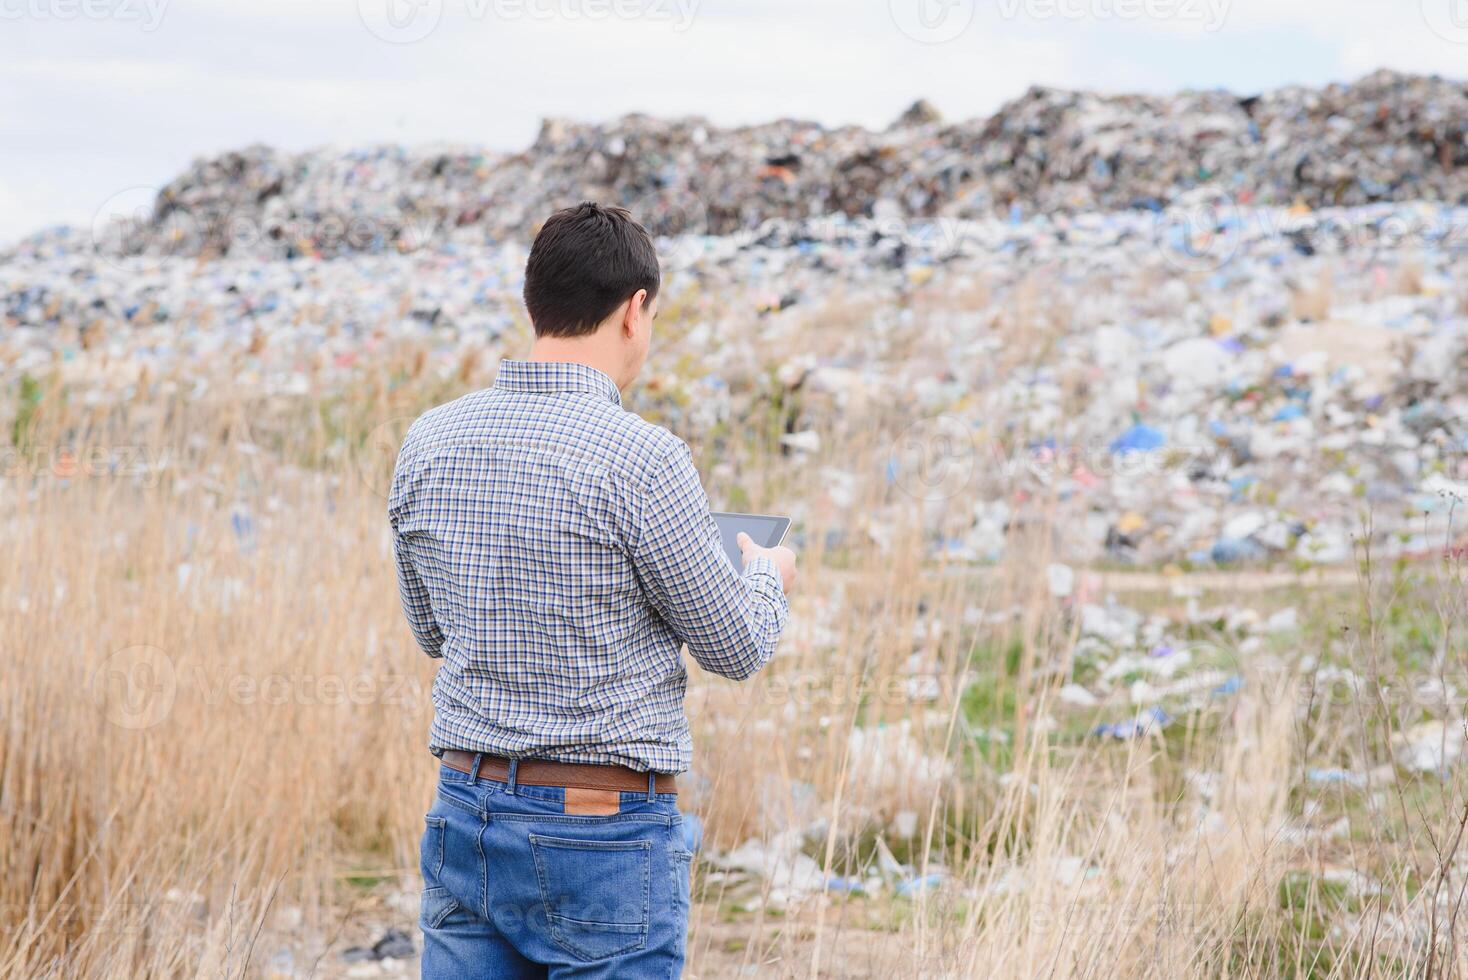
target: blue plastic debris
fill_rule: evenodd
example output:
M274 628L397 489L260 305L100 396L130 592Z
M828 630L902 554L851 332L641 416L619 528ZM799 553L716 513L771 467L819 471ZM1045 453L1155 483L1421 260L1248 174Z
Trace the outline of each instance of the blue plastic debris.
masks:
M1307 780L1312 783L1329 785L1336 784L1342 784L1357 787L1362 787L1366 785L1367 781L1365 774L1337 768L1321 768L1313 767L1306 770Z
M700 817L691 813L680 812L681 823L684 847L688 852L696 854L700 850L704 832L704 828Z
M1226 564L1262 558L1265 554L1265 549L1256 542L1249 539L1223 538L1214 543L1209 557L1217 564Z
M931 873L925 875L909 879L900 883L897 887L896 891L899 896L910 896L939 887L945 879L944 873Z
M1163 432L1156 428L1142 424L1133 426L1116 439L1110 445L1110 450L1114 453L1133 451L1147 451L1160 448L1166 444L1166 438Z
M827 879L825 887L828 892L847 894L864 893L866 888L860 879L841 876L832 876Z
M1155 706L1142 712L1135 718L1120 722L1098 725L1093 731L1094 736L1124 739L1145 735L1168 724L1172 719L1170 715L1160 707Z
M231 527L242 551L248 552L253 550L256 545L255 526L253 518L247 511L237 509L232 512L231 519Z
M1229 478L1228 484L1230 491L1230 500L1236 502L1244 499L1245 491L1257 482L1257 478L1251 474Z
M1223 697L1232 695L1237 693L1242 689L1243 681L1240 676L1233 676L1213 689L1212 694L1215 697Z

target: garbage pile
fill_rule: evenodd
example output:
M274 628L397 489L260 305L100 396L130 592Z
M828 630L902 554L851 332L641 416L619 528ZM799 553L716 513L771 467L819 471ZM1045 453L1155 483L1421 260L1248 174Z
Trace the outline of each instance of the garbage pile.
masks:
M1245 209L1228 216L1201 248L1186 209L900 224L838 216L799 222L772 221L742 235L665 238L660 245L684 261L666 290L679 325L630 403L716 458L723 440L777 409L785 416L781 451L822 473L818 495L794 509L850 508L856 488L883 481L888 504L843 522L835 546L888 547L903 516L921 510L934 548L951 562L997 562L1017 532L1049 523L1066 531L1054 544L1061 561L1205 565L1347 562L1369 516L1380 554L1434 554L1453 542L1468 490L1468 209L1419 203L1342 209ZM207 399L210 388L285 398L322 396L384 369L384 356L406 344L423 351L428 370L452 382L464 364L521 355L527 333L519 298L525 251L521 243L310 260L101 256L56 237L0 263L0 360L10 378L56 374L92 405L137 398L139 386L167 383ZM881 459L877 473L858 468L849 450L864 445Z
M657 231L677 328L632 404L712 452L747 424L781 413L780 451L821 472L819 496L805 506L859 512L836 533L835 546L888 548L904 515L920 509L934 549L953 562L992 563L1029 526L1064 527L1054 553L1060 562L1200 565L1346 562L1368 517L1381 554L1431 554L1452 543L1468 484L1468 206L1468 114L1468 91L1460 83L1380 72L1351 85L1285 90L1243 101L1222 93L1120 98L1036 89L986 121L944 126L932 106L918 105L882 134L787 121L739 129L634 116L607 126L549 122L522 155L394 148L292 156L259 147L201 162L163 191L150 220L92 231L61 229L31 237L0 258L0 361L8 380L57 376L91 405L137 399L144 385L209 397L210 388L285 399L328 394L381 372L401 348L449 385L486 377L471 368L523 353L528 328L519 299L528 228L552 206L585 196L626 202ZM853 508L857 490L877 479L886 490L885 508ZM882 459L875 475L854 463L858 445ZM1314 209L1307 200L1374 200L1379 202ZM0 425L18 402L0 401Z
M1140 208L1155 211L1205 193L1245 205L1353 206L1382 201L1468 202L1468 84L1381 70L1356 82L1313 89L1294 87L1243 98L1219 90L1167 96L1112 95L1034 88L990 117L944 126L933 106L920 101L883 132L786 120L750 127L720 128L699 117L663 120L635 114L605 125L546 120L534 144L521 154L492 153L479 148L386 146L289 154L258 145L197 162L159 192L151 214L97 231L98 246L111 254L231 255L284 258L407 251L449 244L484 246L527 237L553 208L588 199L627 205L655 234L727 234L757 228L769 219L801 220L831 214L881 219L966 218Z
M1026 212L1094 208L1162 208L1203 188L1245 204L1305 204L1313 208L1408 200L1463 202L1468 190L1468 85L1380 70L1352 84L1335 84L1319 90L1292 87L1242 99L1223 92L1184 93L1173 97L1113 96L1035 88L982 124L965 124L943 133L945 148L957 156L927 156L915 167L914 183L931 191L928 212L976 215L987 209L1023 208Z

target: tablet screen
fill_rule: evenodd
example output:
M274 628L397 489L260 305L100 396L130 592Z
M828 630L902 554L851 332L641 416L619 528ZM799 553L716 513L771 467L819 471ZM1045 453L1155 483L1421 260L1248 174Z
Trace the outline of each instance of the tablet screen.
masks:
M736 570L743 571L742 554L736 542L737 534L741 531L748 534L761 547L774 547L782 542L791 522L788 517L714 512L712 516L720 530L721 540L727 555Z

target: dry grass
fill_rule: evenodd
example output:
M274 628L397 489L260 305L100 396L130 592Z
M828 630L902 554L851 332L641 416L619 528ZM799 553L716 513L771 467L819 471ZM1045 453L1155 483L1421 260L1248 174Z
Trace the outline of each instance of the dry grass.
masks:
M1156 977L1468 975L1456 920L1464 881L1458 837L1465 812L1461 780L1393 774L1391 734L1422 719L1374 695L1403 663L1402 618L1423 625L1434 669L1461 678L1462 581L1452 567L1414 583L1390 569L1348 592L1322 596L1288 656L1240 660L1245 685L1236 697L1158 733L1119 743L1058 736L1050 720L1077 641L1075 620L1043 585L1052 531L1037 500L1025 541L995 573L979 577L932 560L923 542L943 516L913 501L902 520L880 529L863 522L874 503L894 500L880 464L904 425L903 405L830 412L817 459L781 456L777 436L803 424L800 407L771 401L769 425L709 464L715 496L737 466L749 507L788 498L808 501L803 578L790 634L771 668L744 686L698 676L689 691L700 778L689 780L685 806L703 815L716 850L816 826L803 848L827 874L859 874L885 850L947 882L907 897L782 897L792 883L768 878L753 898L711 867L701 867L689 975L713 977L752 967L769 976ZM16 432L29 448L4 488L0 534L0 976L260 976L268 949L329 947L382 890L416 888L416 846L434 775L424 748L433 665L415 649L397 607L381 498L396 422L457 388L482 384L493 357L465 360L435 380L420 351L386 352L382 377L368 388L315 405L269 405L215 385L208 400L155 397L100 414L46 390ZM1316 705L1318 655L1331 648L1375 684L1358 697ZM141 473L109 475L34 447L131 447ZM1305 776L1317 764L1378 771L1368 789L1319 789ZM822 462L874 476L853 487L833 485ZM295 968L327 976L341 970L334 949ZM1052 331L1039 313L1025 343L1039 354ZM910 839L889 830L902 813L918 817ZM1342 868L1370 878L1371 887L1340 886ZM1301 830L1338 817L1345 835ZM673 329L663 357L678 358L681 340ZM812 331L807 350L832 341Z

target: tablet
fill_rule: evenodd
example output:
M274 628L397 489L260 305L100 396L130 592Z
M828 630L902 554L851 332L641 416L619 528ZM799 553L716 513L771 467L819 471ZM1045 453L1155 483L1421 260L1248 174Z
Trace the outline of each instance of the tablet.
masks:
M712 515L720 531L722 543L729 559L737 571L743 572L742 552L736 541L739 532L747 533L757 545L764 547L775 547L782 543L791 524L790 517L713 512Z

